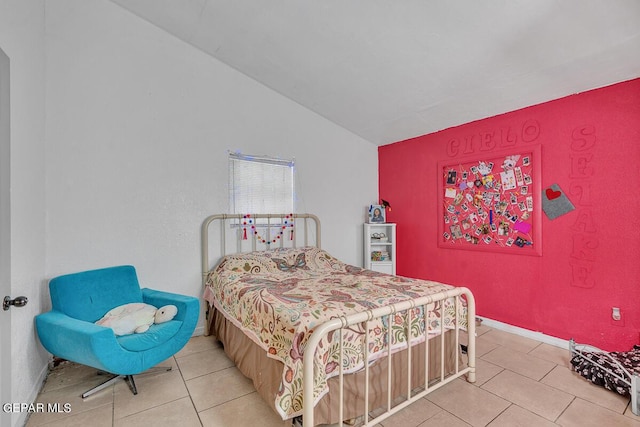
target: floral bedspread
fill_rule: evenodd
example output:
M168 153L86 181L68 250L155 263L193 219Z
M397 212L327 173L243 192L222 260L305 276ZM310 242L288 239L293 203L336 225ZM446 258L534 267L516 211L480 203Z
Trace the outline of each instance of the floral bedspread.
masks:
M333 318L395 303L451 289L451 286L436 282L398 277L366 270L343 263L323 250L311 247L292 249L283 249L226 256L209 275L204 297L267 352L268 356L284 363L281 386L274 405L284 420L301 414L303 407L302 379L303 375L303 355L307 340L315 327ZM392 315L392 351L406 347L405 329L412 332L412 344L424 339L425 326L430 332L440 333L442 321L447 329L455 327L455 301L450 299L444 302L444 319L440 319L440 303L434 303L430 308L426 325L420 308L412 309L411 316L402 313ZM315 363L314 399L316 403L327 391L327 379L338 374L339 358L338 334L329 333L320 344ZM354 372L364 367L364 325L348 327L343 335L345 372ZM388 316L370 324L369 339L369 360L386 355ZM466 304L459 304L458 327L466 329ZM410 316L412 325L407 324Z

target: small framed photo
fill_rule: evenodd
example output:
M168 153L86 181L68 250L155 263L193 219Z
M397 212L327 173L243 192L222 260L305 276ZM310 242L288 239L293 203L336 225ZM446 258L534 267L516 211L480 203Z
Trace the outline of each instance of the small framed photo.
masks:
M457 177L457 172L454 170L450 170L447 174L447 181L446 179L447 184L452 185L453 185L456 183Z
M386 223L385 209L382 205L370 205L368 212L368 223Z

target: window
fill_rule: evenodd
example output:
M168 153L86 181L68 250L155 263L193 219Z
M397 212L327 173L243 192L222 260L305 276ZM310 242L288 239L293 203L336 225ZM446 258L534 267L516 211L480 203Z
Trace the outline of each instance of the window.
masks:
M254 156L229 153L230 208L232 213L240 214L263 213L289 213L294 212L294 160L277 159L261 156Z

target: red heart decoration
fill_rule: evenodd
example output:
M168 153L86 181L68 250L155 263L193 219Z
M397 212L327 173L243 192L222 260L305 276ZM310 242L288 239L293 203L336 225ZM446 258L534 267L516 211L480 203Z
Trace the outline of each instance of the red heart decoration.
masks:
M549 200L553 200L561 196L562 195L561 191L556 191L551 188L547 188L549 189L546 189L546 196L548 199Z

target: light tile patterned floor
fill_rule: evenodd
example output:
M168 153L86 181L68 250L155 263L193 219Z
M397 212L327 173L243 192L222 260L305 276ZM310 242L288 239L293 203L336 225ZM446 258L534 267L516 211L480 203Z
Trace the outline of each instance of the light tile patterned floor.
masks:
M631 413L628 399L591 384L570 370L568 350L482 326L478 331L478 380L474 385L460 379L436 391L381 423L382 427L503 426L640 426L640 418ZM135 377L139 394L134 396L123 381L83 401L79 396L83 392L102 381L94 369L69 363L62 364L50 373L37 400L42 403L70 403L70 413L33 413L26 426L68 427L81 426L157 426L252 427L291 426L279 418L256 393L251 382L234 367L213 337L193 337L183 350L164 364L174 366L171 372L144 374Z

